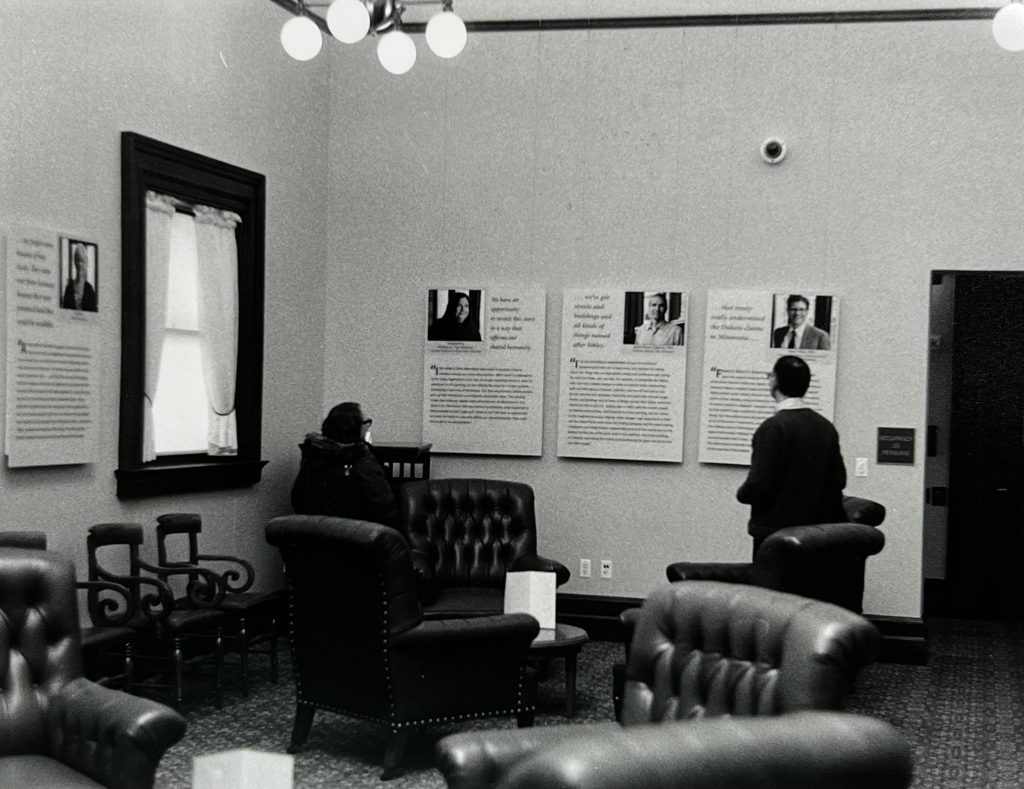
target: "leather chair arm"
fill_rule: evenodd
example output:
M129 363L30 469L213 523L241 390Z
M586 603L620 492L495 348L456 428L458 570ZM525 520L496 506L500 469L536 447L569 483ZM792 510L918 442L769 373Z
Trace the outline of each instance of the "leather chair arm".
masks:
M759 565L765 561L784 561L795 553L816 556L832 556L864 558L877 554L884 548L885 534L872 526L856 523L832 523L785 527L768 536L760 547L756 561Z
M425 620L408 630L391 637L391 647L403 652L452 651L488 644L493 652L504 649L525 651L539 632L539 622L529 614L519 613L455 619Z
M152 787L157 767L165 751L181 739L186 729L185 719L173 709L154 701L100 686L80 677L67 684L52 697L47 712L47 727L50 755L112 789L133 789L139 787Z
M492 789L515 764L544 750L569 740L574 742L591 737L599 737L621 730L618 724L609 722L583 726L569 724L501 730L497 729L457 733L443 738L436 745L436 765L445 777L449 789Z
M531 571L552 572L556 574L556 586L561 586L570 579L570 571L565 565L555 560L536 555L523 555L514 560L510 567L510 571Z
M844 496L842 502L848 521L873 526L880 526L886 517L886 509L882 504L869 499L853 496Z
M752 565L748 563L710 563L677 562L666 566L666 576L670 582L689 580L708 580L750 585Z
M770 775L772 784L790 789L858 789L869 786L875 789L904 789L912 779L912 760L910 746L893 726L877 719L840 713L809 712L767 717L725 718L695 722L676 722L605 730L563 742L516 764L496 786L500 789L562 788L619 789L636 786L639 774L645 789L665 789L688 786L740 789L765 785L765 777Z

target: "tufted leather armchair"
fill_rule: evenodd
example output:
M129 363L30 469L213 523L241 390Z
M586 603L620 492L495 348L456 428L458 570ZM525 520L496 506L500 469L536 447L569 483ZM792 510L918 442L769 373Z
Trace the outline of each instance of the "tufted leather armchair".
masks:
M537 555L537 534L533 489L524 483L495 480L451 478L407 482L401 489L399 527L412 549L413 561L420 578L420 594L426 618L466 617L499 613L503 610L505 576L508 571L532 570L555 572L557 585L563 585L570 577L568 568L561 563Z
M668 786L677 769L672 740L699 742L701 719L775 716L812 710L841 711L856 673L874 656L880 638L876 628L861 617L836 606L775 591L718 582L682 582L658 588L643 602L627 667L621 722L624 729L613 723L584 726L546 726L522 732L474 732L449 736L438 744L438 764L452 788L521 785L501 781L521 760L564 742L562 754L603 752L624 757L624 743L628 743L632 779L644 775L644 786ZM780 739L779 728L755 726L707 736L712 743L719 735L729 742L761 732ZM802 757L819 766L828 765L835 754L827 751L814 758L804 750ZM567 786L602 785L588 772L589 780ZM812 784L780 782L779 786L807 786ZM652 753L647 754L647 737L651 737ZM656 774L662 783L647 784ZM726 786L708 781L700 786Z
M788 592L839 605L857 613L862 611L865 565L867 558L880 552L885 544L884 534L876 528L884 520L885 508L880 504L863 498L846 496L843 504L850 522L786 527L771 534L763 541L752 563L709 563L679 562L668 565L666 572L668 580L716 580L754 585Z
M182 738L187 724L179 714L164 705L95 684L83 677L74 566L69 559L51 552L0 547L0 680L3 702L0 706L0 786L72 789L103 786L126 789L152 786L156 768L165 751Z
M798 712L770 718L722 718L699 723L681 722L589 731L545 747L519 760L494 782L474 783L480 762L490 760L479 744L454 735L441 743L449 789L499 787L503 789L628 789L683 789L905 789L912 779L911 748L901 734L892 725L870 717L838 712ZM488 744L499 751L501 739L519 732L494 732ZM464 780L462 773L474 775L474 780Z
M526 653L539 628L536 619L524 613L463 619L424 621L417 595L417 579L406 542L396 530L380 524L325 516L294 515L275 518L266 526L266 539L280 550L285 565L293 671L296 685L297 707L289 752L296 753L308 737L317 708L383 723L391 732L384 759L384 779L395 775L407 738L421 725L496 716L516 716L521 726L533 724L535 679L526 669Z

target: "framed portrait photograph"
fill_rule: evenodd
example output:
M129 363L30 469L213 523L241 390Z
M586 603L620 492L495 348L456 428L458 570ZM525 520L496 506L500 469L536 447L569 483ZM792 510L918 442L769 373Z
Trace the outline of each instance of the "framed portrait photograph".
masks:
M628 291L624 294L623 317L623 345L680 346L685 345L685 306L682 292L669 291Z
M60 240L60 281L59 285L60 305L62 309L84 312L98 313L98 247L95 243L63 237Z
M481 314L481 308L483 301L483 291L478 289L447 288L428 290L428 306L427 339L432 342L482 342Z
M835 343L834 330L835 313L833 296L810 293L773 293L771 347L776 348L796 350L818 350L825 351L834 350Z

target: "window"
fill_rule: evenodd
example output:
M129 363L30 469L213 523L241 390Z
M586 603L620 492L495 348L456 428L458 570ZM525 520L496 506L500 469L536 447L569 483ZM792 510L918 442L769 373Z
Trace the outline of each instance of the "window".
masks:
M264 176L128 132L122 133L122 261L123 269L121 413L119 446L118 495L123 498L249 485L259 481L264 462L260 459L263 305Z

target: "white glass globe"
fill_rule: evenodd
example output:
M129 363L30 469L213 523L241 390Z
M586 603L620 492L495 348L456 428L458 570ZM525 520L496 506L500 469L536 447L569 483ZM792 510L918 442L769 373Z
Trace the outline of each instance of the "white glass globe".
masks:
M344 43L352 44L361 40L367 35L370 25L370 14L365 4L360 0L333 0L328 9L326 17L327 24L333 36Z
M416 58L416 47L411 37L399 30L393 30L380 37L377 49L378 58L382 66L388 71L393 74L399 75L407 73L414 65Z
M1014 2L1001 8L994 16L992 29L993 35L998 45L1006 50L1014 52L1024 50L1024 6L1020 3Z
M313 21L305 16L294 16L283 24L280 36L282 45L288 55L299 61L307 61L315 57L319 52L322 46L322 37L319 29Z
M430 49L438 56L444 58L452 58L460 54L463 50L467 41L467 32L465 24L461 18L451 10L444 10L433 16L428 22L425 31L426 40Z

